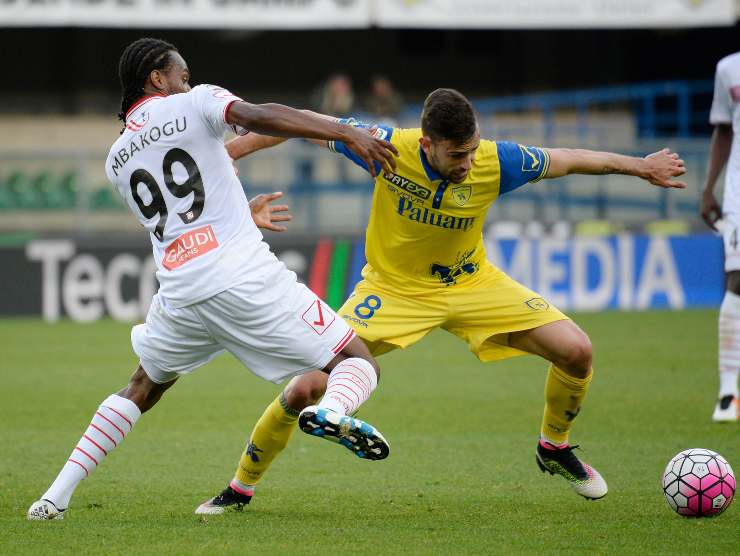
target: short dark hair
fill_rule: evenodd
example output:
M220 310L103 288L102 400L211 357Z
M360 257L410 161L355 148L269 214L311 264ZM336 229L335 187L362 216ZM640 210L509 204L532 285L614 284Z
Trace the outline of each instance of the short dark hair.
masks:
M477 123L473 107L469 100L457 90L441 88L430 93L425 99L421 119L422 132L435 140L449 140L455 143L461 143L471 138L477 129Z
M143 89L147 78L152 71L165 69L170 63L170 53L178 50L175 46L163 40L154 38L140 38L127 46L119 59L119 76L122 88L121 111L118 115L119 119L125 122L126 111L145 93Z

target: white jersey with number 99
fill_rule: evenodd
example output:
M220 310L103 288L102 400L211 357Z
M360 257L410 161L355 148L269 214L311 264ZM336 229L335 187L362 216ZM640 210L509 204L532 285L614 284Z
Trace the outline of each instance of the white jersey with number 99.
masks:
M139 221L150 233L161 295L174 307L182 307L208 298L235 285L253 282L256 288L265 282L265 277L284 268L270 251L253 221L247 200L223 143L225 133L230 127L226 120L228 107L239 98L222 88L210 85L198 85L189 92L167 96L150 96L142 99L127 112L125 130L113 145L106 161L106 173Z

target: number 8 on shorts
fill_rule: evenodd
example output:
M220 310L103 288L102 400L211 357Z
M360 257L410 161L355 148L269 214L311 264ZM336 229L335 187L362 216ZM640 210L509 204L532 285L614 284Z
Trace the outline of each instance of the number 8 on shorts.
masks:
M357 317L361 319L369 319L374 316L375 312L382 307L382 301L377 295L368 295L363 302L355 306L354 312Z

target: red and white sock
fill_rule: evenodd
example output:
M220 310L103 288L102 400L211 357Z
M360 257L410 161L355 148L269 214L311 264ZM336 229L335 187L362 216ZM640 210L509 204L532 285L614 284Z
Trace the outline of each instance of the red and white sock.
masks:
M726 290L720 309L719 318L719 374L720 382L719 397L721 398L727 395L738 397L738 377L740 373L740 296Z
M377 385L377 376L374 368L367 360L360 358L349 358L337 364L328 377L327 387L324 396L318 405L336 412L348 415L353 414L368 398Z
M59 509L66 509L74 490L83 479L90 475L108 454L123 441L141 415L139 408L131 400L112 394L100 405L87 429L70 455L68 460L53 483L41 498L49 500Z

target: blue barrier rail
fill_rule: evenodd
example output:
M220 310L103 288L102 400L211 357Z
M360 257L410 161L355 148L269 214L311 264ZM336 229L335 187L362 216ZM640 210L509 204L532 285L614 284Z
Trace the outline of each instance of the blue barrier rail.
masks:
M585 137L588 133L590 117L588 112L590 108L606 105L630 104L638 119L640 133L642 138L654 138L666 133L683 138L691 137L697 130L706 125L713 85L711 80L653 82L595 88L473 99L474 106L482 115L493 116L498 113L541 110L545 129L545 139L552 139L556 131L555 112L559 109L576 109L579 135ZM416 104L408 107L404 112L404 119L418 117L422 104Z

